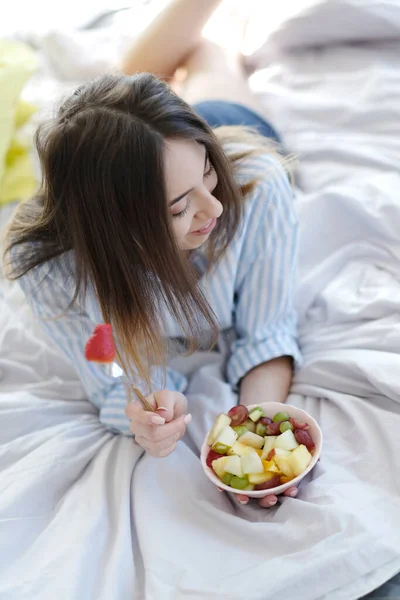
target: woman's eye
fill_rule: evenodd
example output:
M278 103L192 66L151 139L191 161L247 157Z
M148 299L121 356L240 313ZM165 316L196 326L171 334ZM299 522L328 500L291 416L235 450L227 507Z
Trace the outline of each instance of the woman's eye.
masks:
M209 166L208 170L204 173L204 177L206 177L210 176L214 169L213 168L212 164L209 161Z
M187 214L188 210L188 204L183 211L180 212L173 215L173 218L181 218Z
M175 218L181 218L187 214L190 204L190 198L188 198L187 201L186 207L181 211L172 215L174 219Z

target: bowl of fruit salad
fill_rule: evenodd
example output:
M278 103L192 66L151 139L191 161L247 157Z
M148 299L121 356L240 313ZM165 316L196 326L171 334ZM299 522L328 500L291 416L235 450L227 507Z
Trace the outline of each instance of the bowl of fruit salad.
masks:
M201 462L207 477L219 488L237 494L244 494L250 497L261 497L267 494L281 494L289 487L298 485L300 481L315 466L321 453L322 441L322 433L317 423L308 413L294 406L272 402L248 407L240 405L233 407L227 414L223 413L218 415L211 430L206 437L201 450Z

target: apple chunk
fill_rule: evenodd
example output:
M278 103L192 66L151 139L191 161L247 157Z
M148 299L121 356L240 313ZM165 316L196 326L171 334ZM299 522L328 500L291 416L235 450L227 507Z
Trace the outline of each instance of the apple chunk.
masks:
M212 462L212 468L219 478L222 479L222 478L226 472L225 468L228 457L224 456L218 459L217 459Z
M257 451L252 447L244 444L239 440L235 442L235 443L230 449L227 454L230 455L234 455L243 456L247 454L254 453Z
M264 441L265 439L265 441L261 458L264 460L265 459L266 459L269 453L275 446L275 441L277 440L277 436L265 436Z
M247 432L240 437L240 442L243 444L250 446L254 448L261 449L264 444L264 438L256 434L251 432Z
M223 413L220 413L216 418L213 426L208 436L207 442L209 446L212 446L215 442L222 431L226 426L230 425L231 421L230 417Z
M312 455L304 445L300 445L294 450L293 450L289 458L289 462L294 475L297 476L305 471L309 465L312 459Z
M238 477L242 477L243 476L243 472L241 462L241 458L238 456L227 456L224 468L227 473L229 473Z
M241 457L241 462L243 473L247 475L254 474L263 473L264 471L263 463L257 453L254 452L252 453Z
M274 447L290 451L298 447L298 443L292 431L291 430L287 430L277 437L274 444Z
M221 454L225 454L234 444L236 442L237 436L236 432L228 425L220 433L212 447L213 450Z

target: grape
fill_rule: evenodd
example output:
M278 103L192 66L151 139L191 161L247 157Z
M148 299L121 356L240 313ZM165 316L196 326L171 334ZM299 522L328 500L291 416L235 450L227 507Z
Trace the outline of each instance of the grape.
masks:
M278 422L287 421L290 419L290 415L288 413L284 412L279 412L274 415L273 420L274 422Z
M233 429L236 433L239 439L244 433L245 433L248 431L247 427L244 425L238 425L240 426L233 427Z
M232 427L240 425L247 421L248 417L248 408L242 405L238 405L230 409L227 416L231 418L231 425Z
M253 433L255 433L256 427L255 423L252 420L248 419L244 424L248 430L249 431Z
M217 459L221 458L221 454L218 453L211 449L208 454L206 461L207 466L211 468L212 468L212 462Z
M293 425L288 421L282 421L284 422L280 423L280 432L283 433L288 430L294 431L293 430Z
M291 417L289 420L291 424L292 424L294 429L303 430L308 430L309 428L309 427L308 423L300 421L298 421L295 419Z
M235 476L231 478L230 486L236 489L243 490L249 485L249 482L247 477L239 477Z
M256 429L255 433L260 436L265 436L266 434L267 425L266 425L263 423L258 422L256 425Z
M302 430L298 430L298 429L294 431L295 438L298 443L303 445L306 446L309 451L314 449L315 448L315 444L311 436L308 431Z
M255 486L255 489L260 490L267 490L276 487L280 485L280 477L278 474L266 481Z
M233 475L229 473L224 473L224 474L221 479L222 482L226 485L230 486Z
M264 416L259 419L258 423L261 423L265 425L266 426L272 423L274 421L268 417Z
M280 431L280 422L274 422L268 425L267 424L266 433L268 435L272 435L274 436L279 435Z

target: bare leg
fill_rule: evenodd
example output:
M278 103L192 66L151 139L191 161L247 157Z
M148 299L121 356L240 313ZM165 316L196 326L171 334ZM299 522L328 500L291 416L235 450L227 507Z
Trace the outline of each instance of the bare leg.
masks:
M187 76L178 93L190 104L205 100L224 100L238 103L246 106L259 113L262 109L257 99L250 90L245 72L238 57L229 53L214 43L204 40L191 54L184 65L187 70Z
M138 72L150 72L166 78L172 77L177 69L194 49L201 39L201 33L209 18L222 0L173 0L159 14L144 32L135 40L122 61L121 66L121 71L128 75Z

